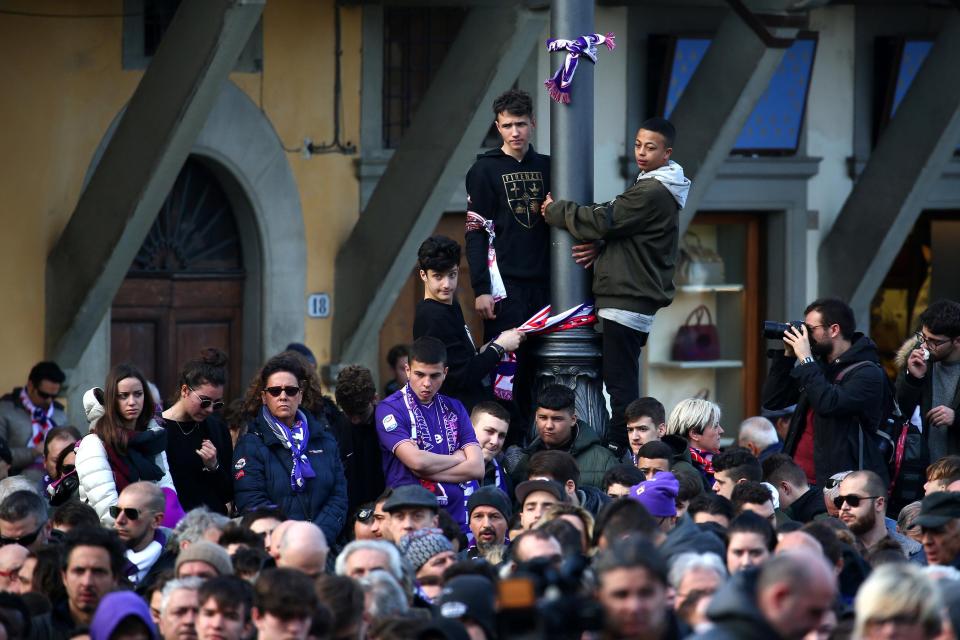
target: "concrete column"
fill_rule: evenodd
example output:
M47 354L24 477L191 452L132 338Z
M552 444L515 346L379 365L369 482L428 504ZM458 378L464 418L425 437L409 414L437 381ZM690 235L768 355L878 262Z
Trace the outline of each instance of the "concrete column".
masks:
M222 87L262 13L265 0L206 0L181 4L159 48L132 97L114 135L82 193L70 220L47 259L46 288L46 351L49 358L57 360L65 370L76 367L113 300L162 203L173 184Z
M564 105L552 102L550 114L551 144L551 188L554 199L588 203L593 202L593 149L594 67L589 60L581 58L572 88L570 104ZM603 440L606 433L607 419L606 404L602 394L600 338L592 328L582 328L548 335L543 338L538 353L541 359L538 373L537 390L551 383L560 383L575 389L577 398L577 414L595 429ZM591 271L585 270L571 259L572 237L565 229L551 228L551 305L555 314L591 299ZM551 17L551 36L561 38L573 38L594 32L594 3L577 0L553 0ZM557 53L554 61L559 65L562 54Z
M932 187L942 174L960 139L960 84L957 80L957 69L960 65L960 12L954 10L946 13L942 28L931 50L889 124L880 137L871 156L819 250L819 289L821 294L842 297L854 309L861 327L868 327L870 303L921 211Z

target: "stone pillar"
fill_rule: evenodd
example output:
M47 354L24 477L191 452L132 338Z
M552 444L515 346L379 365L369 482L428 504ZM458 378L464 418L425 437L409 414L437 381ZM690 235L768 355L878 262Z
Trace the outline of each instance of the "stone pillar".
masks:
M555 200L568 200L584 203L593 202L593 169L594 69L590 60L582 59L577 69L569 105L551 103L551 190ZM597 430L601 440L605 438L607 422L606 404L602 392L600 338L591 326L543 336L538 350L539 362L536 389L540 389L547 384L559 383L576 389L578 416ZM565 229L551 228L551 303L554 313L565 310L591 299L591 272L576 264L570 256L574 240ZM594 32L594 3L581 0L553 0L551 18L551 37L572 38ZM556 53L551 63L551 69L561 64L561 53Z

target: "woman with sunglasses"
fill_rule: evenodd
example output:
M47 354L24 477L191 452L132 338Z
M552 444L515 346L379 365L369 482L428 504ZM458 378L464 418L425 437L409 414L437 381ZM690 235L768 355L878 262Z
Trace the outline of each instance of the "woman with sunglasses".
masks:
M122 364L113 368L107 378L104 390L91 388L84 396L84 405L92 431L81 440L76 453L76 470L80 485L79 489L80 499L95 509L104 527L113 528L113 518L110 514L110 507L117 504L120 492L129 484L139 481L151 481L163 488L167 503L163 525L173 527L183 514L169 470L165 451L167 440L167 431L153 420L155 404L146 379L137 368L129 364Z
M227 504L233 500L233 481L230 471L233 454L233 447L228 429L217 413L224 405L223 399L227 358L223 352L213 347L202 350L199 358L186 363L180 372L176 400L162 414L164 426L167 432L167 455L173 480L182 506L187 511L199 506L205 506L216 513L227 514Z
M268 360L249 387L245 401L245 413L250 420L248 431L238 442L234 457L233 473L236 506L241 513L267 507L279 508L292 520L310 520L322 529L328 541L335 541L344 524L347 508L347 486L336 442L330 433L322 415L316 416L304 408L317 406L316 387L310 380L316 374L294 355L284 352Z

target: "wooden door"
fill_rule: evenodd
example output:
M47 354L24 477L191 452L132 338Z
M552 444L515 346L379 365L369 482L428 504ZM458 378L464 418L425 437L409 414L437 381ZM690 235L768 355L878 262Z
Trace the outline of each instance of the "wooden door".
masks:
M239 236L230 204L212 172L199 160L188 159L113 302L111 326L111 364L129 362L140 368L149 379L157 385L166 404L176 392L179 371L186 362L199 356L202 349L212 346L223 350L229 358L226 394L227 400L240 396L246 383L239 378L242 355L242 319L244 276Z

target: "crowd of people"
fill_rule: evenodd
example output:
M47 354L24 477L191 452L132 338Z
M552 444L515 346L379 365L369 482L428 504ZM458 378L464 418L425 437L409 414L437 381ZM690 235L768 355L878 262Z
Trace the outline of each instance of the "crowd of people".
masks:
M418 255L425 300L417 307L412 344L391 349L387 360L395 376L381 397L369 368L353 364L338 371L333 398L325 396L310 349L296 342L264 363L241 398L225 399L227 355L211 347L184 365L171 397L165 399L134 364L120 364L82 399L88 425L70 426L57 399L67 379L55 362L40 362L0 406L0 638L120 640L252 640L458 638L697 639L957 638L960 631L960 441L956 413L960 398L960 303L931 303L904 348L897 382L887 379L871 338L857 332L852 310L839 299L818 299L780 337L762 393L763 411L738 425L723 425L722 406L694 397L670 407L638 393L638 359L658 309L672 300L677 221L690 182L670 158L675 131L666 120L645 121L636 137L637 182L611 203L583 206L550 197L549 162L528 144L534 123L529 96L513 90L496 99L493 110L504 145L480 156L470 173L466 252L485 342L477 346L456 300L461 246L439 235L425 240ZM608 424L597 426L578 414L574 389L534 379L534 349L519 325L547 302L547 224L565 227L580 241L570 259L594 270L593 291L603 334L603 375L613 413Z

